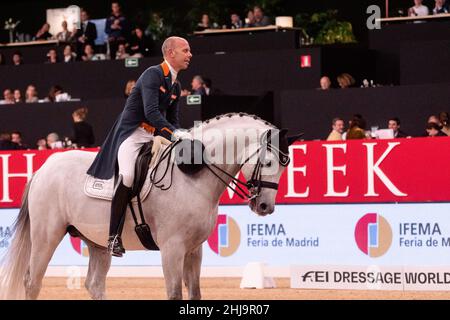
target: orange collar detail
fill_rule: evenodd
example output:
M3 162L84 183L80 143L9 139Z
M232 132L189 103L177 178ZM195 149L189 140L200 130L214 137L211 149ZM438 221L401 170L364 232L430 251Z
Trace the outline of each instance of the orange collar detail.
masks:
M162 65L160 65L163 71L164 76L167 77L169 75L170 71L168 64L164 61L164 62L160 64Z

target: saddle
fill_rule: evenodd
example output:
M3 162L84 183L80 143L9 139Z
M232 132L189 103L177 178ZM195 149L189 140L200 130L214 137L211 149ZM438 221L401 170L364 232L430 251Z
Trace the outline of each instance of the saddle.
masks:
M150 166L150 162L152 158L152 153L153 141L149 141L151 142L146 143L142 146L137 158L135 166L135 176L134 181L131 192L131 198L138 196L144 185Z

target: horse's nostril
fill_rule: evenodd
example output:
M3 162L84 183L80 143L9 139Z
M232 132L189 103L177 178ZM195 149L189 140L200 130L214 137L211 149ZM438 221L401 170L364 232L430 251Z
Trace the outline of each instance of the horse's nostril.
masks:
M262 211L265 211L267 208L267 204L263 203L259 205L261 206L260 207Z

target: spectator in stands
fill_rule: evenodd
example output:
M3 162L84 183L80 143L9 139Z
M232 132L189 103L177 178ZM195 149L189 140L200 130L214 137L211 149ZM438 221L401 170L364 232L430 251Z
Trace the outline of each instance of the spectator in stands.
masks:
M22 133L19 131L13 131L11 134L11 141L17 144L18 145L18 149L24 149L22 150L28 149L28 146L23 143Z
M86 44L84 48L84 54L82 56L82 60L85 61L91 61L95 60L95 53L93 48L90 44Z
M342 89L347 88L353 87L355 84L355 80L351 75L347 73L342 73L344 74L340 74L337 78L337 81L339 85Z
M430 137L443 136L447 136L446 134L442 132L438 124L437 124L433 122L429 122L426 127L427 136Z
M181 95L181 96L194 95L206 95L206 91L205 91L203 78L199 75L195 75L192 80L191 85L192 90L190 91L186 90L182 90Z
M227 27L230 29L239 29L243 27L243 23L240 17L237 13L232 13L230 17L230 25Z
M9 133L5 132L1 133L0 134L0 150L16 150L20 149L19 145L11 141L11 136Z
M136 81L137 80L132 79L130 80L128 80L126 84L124 94L125 98L128 98L131 93L132 89L135 87Z
M418 16L425 16L429 15L429 11L428 7L422 4L423 0L414 0L414 6L409 8L408 12L408 16L413 16L411 17Z
M329 77L325 76L323 76L320 80L320 89L323 90L329 90L331 87L331 81Z
M46 102L60 102L69 101L71 97L70 96L67 92L66 93L60 85L55 85L50 88L48 96L45 99Z
M21 92L19 89L15 89L13 94L14 98L14 102L17 103L21 103L23 102Z
M36 88L33 84L29 84L26 90L25 97L25 102L28 103L35 103L39 101L38 94Z
M332 130L327 138L327 141L338 141L343 140L342 135L344 131L344 120L338 117L337 117L332 120Z
M130 42L130 54L134 57L148 57L152 53L154 46L154 42L152 38L144 33L144 28L137 26L133 31L132 36Z
M52 38L54 36L49 32L50 28L50 24L46 22L38 31L36 34L34 39L37 40L48 40Z
M436 115L430 115L428 119L427 123L431 123L429 122L436 123L441 129L442 127L442 125L440 120L438 116Z
M442 127L441 131L448 136L450 136L450 120L449 113L447 112L441 112L439 115L439 119L442 125Z
M105 31L108 36L108 41L110 49L110 56L113 60L116 55L116 52L118 48L119 44L126 44L129 34L129 29L128 22L125 16L122 14L120 5L117 1L113 1L111 5L112 12L110 17L106 19Z
M365 130L366 126L366 122L364 118L359 114L354 114L349 122L349 128L343 135L343 140L359 139L363 139L367 137Z
M204 82L203 78L199 75L197 75L193 77L191 84L192 89L191 94L201 95L205 95L206 94L204 86Z
M67 21L64 20L61 25L63 29L61 32L57 33L56 37L56 41L57 40L61 42L69 42L71 38L72 34L68 29Z
M53 48L49 50L47 54L47 59L46 63L51 63L49 64L57 63L59 62L58 55L56 49Z
M5 89L3 93L4 100L1 101L1 104L13 104L15 103L14 99L14 95L11 89Z
M47 144L46 138L41 138L37 140L36 145L38 150L45 150L49 149L48 145Z
M125 44L122 43L118 45L118 50L117 48L115 59L118 60L125 59L131 56L126 52L126 48Z
M73 147L84 148L88 148L93 146L95 142L95 139L92 126L85 121L89 110L85 107L75 110L72 114L73 122L72 135L70 139L75 146Z
M86 10L82 9L80 13L80 18L81 22L80 25L80 29L77 30L75 34L76 44L76 53L80 60L86 47L86 45L91 45L93 49L95 44L95 40L97 37L97 31L96 26L94 23L87 21L89 20L89 16Z
M12 58L13 65L16 66L22 65L23 63L22 53L19 51L15 51Z
M247 14L247 17L245 19L245 25L246 29L248 27L253 27L255 22L255 18L254 15L253 10L249 10Z
M253 10L254 18L254 22L253 27L261 27L270 25L271 23L270 19L266 16L265 16L263 11L261 7L257 6L254 6Z
M388 119L388 128L393 130L394 136L394 138L403 138L410 137L400 129L400 122L399 118L395 117Z
M211 29L212 27L211 23L210 22L209 15L205 13L204 15L203 13L201 20L197 25L195 30L198 31L203 31L207 29Z
M76 60L76 55L72 50L72 49L71 45L67 44L64 48L63 55L63 62L66 63L75 62Z
M60 139L58 134L54 132L48 134L46 140L47 146L51 149L61 149L63 148L63 144L61 140Z
M445 0L435 0L435 6L433 10L433 15L440 14L450 13L449 12L449 8L447 4L445 4Z

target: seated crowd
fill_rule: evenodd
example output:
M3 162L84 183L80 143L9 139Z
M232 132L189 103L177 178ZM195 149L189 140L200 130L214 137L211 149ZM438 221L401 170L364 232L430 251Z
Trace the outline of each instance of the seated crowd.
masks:
M43 57L43 62L54 63L80 61L88 61L112 59L124 59L128 57L142 58L150 55L154 48L154 42L152 36L146 33L144 28L139 25L132 26L127 18L123 15L120 4L114 0L111 5L111 14L106 20L105 31L107 38L106 52L95 52L100 49L95 45L98 34L96 26L93 22L90 22L88 12L83 8L80 13L80 22L78 27L76 23L69 31L67 21L63 21L61 26L62 30L55 35L51 33L51 26L46 21L33 37L34 41L51 40L56 40L60 43L64 44L64 50L61 56L59 56L56 48L50 49L46 57ZM26 59L19 50L14 53L10 63L7 63L0 51L0 65L10 64L17 66L26 63Z
M329 141L338 141L360 139L393 138L410 138L413 137L401 130L401 123L399 118L395 117L390 118L386 123L386 129L379 130L379 126L372 126L368 131L366 121L361 114L354 114L348 122L348 127L346 131L345 126L345 121L340 117L333 118L331 125L332 129L326 140ZM424 131L421 137L450 136L450 117L448 112L442 112L438 115L430 115L424 127Z
M21 103L35 103L42 102L40 103L51 102L60 102L71 101L72 97L59 85L55 85L50 88L48 94L44 98L40 99L38 96L38 92L34 84L29 84L25 91L25 95L22 95L21 89L12 89L8 88L3 90L3 99L0 99L0 105L5 105Z
M22 150L35 149L39 150L73 148L89 148L95 146L95 138L93 128L86 120L88 112L87 107L82 107L73 111L72 116L73 121L72 123L70 136L61 139L59 134L55 132L51 132L44 138L39 138L34 146L24 143L22 134L20 131L6 132L0 132L0 150Z

